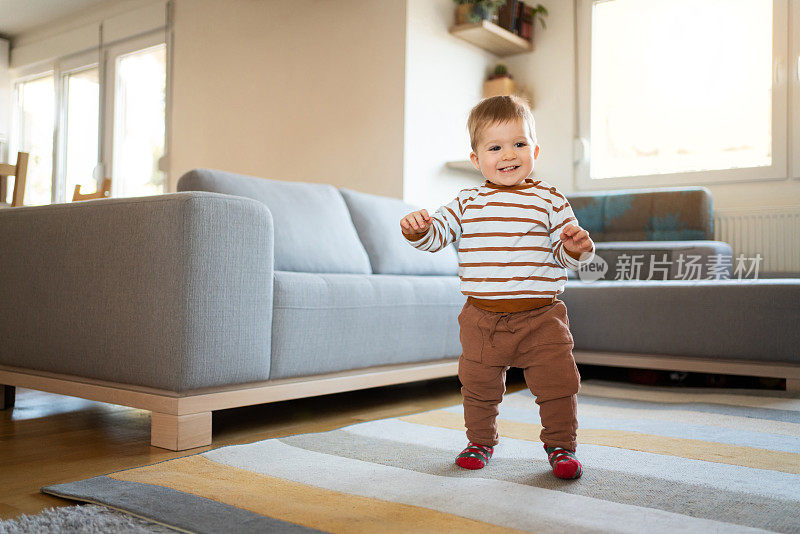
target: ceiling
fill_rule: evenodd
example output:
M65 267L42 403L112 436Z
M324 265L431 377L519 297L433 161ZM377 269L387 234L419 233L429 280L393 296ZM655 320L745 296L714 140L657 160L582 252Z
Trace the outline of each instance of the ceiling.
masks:
M108 3L108 0L0 0L0 37L11 38L20 33L80 11L97 4Z

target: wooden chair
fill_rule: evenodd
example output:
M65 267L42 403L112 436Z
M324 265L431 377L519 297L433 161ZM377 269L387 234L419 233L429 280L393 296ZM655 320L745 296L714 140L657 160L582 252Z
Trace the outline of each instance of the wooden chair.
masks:
M76 184L73 196L73 201L87 200L90 199L106 198L110 197L111 189L111 178L105 178L100 189L96 193L84 194L80 194L81 184Z
M22 152L18 152L17 162L16 165L4 164L0 163L0 208L5 208L22 206L25 190L26 177L29 157L29 153ZM12 198L10 204L5 202L7 190L7 181L9 176L15 176Z

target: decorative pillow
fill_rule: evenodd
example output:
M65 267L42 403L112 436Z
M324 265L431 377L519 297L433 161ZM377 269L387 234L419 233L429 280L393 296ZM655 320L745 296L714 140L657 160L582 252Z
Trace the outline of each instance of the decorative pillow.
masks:
M354 225L365 248L374 273L379 274L440 275L458 275L458 261L456 243L434 253L419 250L413 247L401 233L400 220L407 214L421 209L395 198L364 193L344 188L339 189L350 212Z
M265 203L273 215L276 270L304 272L371 274L369 260L354 227L347 208L338 190L331 185L266 179L207 169L195 169L184 174L178 181L178 191L196 190L214 192L252 198Z

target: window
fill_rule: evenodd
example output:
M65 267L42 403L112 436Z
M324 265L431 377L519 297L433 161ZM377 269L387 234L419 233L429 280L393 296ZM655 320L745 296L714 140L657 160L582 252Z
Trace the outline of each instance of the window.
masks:
M64 157L65 199L71 200L76 185L81 185L81 193L94 191L96 187L95 173L99 160L98 140L99 114L99 97L100 87L98 66L64 74L64 92L66 103L66 117L63 130L64 151L60 151Z
M166 51L163 32L159 31L104 47L101 54L103 64L98 63L98 51L57 60L44 67L35 65L15 73L15 133L11 140L11 153L21 150L31 152L24 205L37 205L71 201L76 184L83 193L95 191L104 178L112 178L112 196L147 196L166 192L166 180L160 164L165 151ZM36 72L49 67L51 72Z
M794 1L791 5L792 15L791 19L792 29L792 41L790 45L790 69L789 69L792 91L791 119L792 129L792 140L793 140L791 153L792 165L792 175L795 180L800 180L800 4Z
M113 159L112 172L117 181L116 196L141 196L159 194L166 192L164 174L158 168L165 149L166 47L163 43L156 46L124 53L119 49L113 70L114 86ZM129 45L126 50L138 48Z
M54 77L52 73L16 83L16 132L17 146L22 146L21 150L30 153L24 201L26 205L38 205L51 203L53 190L52 185L54 118ZM17 148L9 153L16 154Z
M577 185L583 189L619 186L648 186L786 178L787 4L785 0L667 0L655 3L636 0L580 0L578 13L579 133L584 142L583 159L576 168Z

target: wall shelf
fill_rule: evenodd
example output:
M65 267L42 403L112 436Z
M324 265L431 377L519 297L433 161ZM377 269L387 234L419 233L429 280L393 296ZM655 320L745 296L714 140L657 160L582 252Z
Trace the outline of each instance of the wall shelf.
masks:
M470 173L474 174L481 175L480 171L476 170L472 164L470 160L464 160L460 161L450 161L445 164L447 168L453 169Z
M469 42L494 54L501 57L521 53L533 51L533 44L509 31L487 20L476 23L471 23L456 25L450 28L449 32L453 35Z

